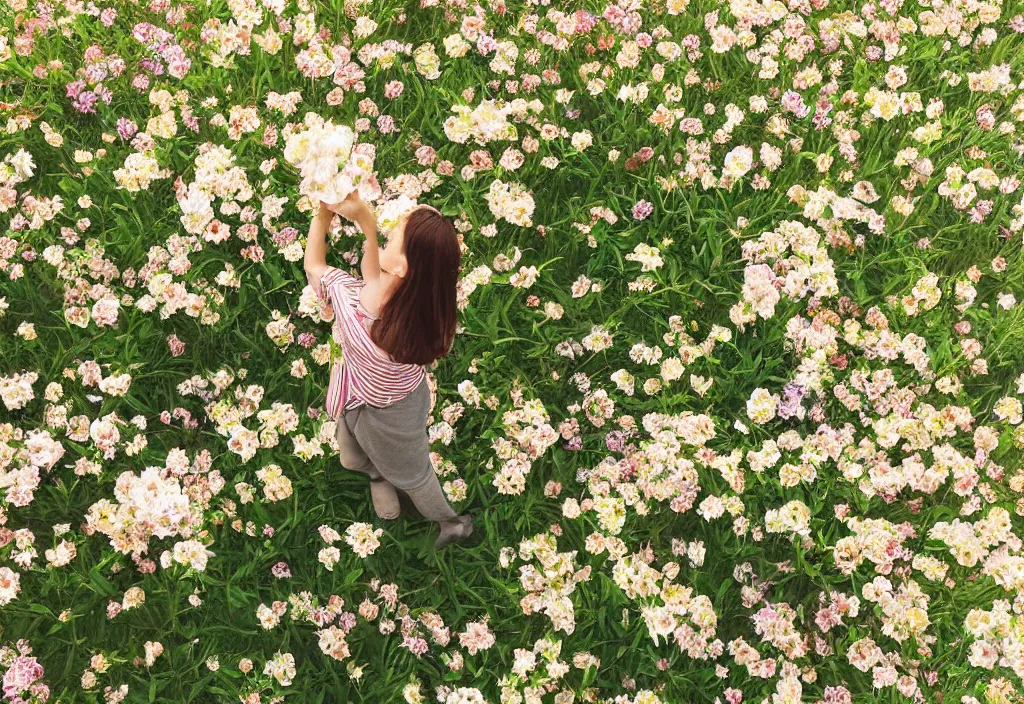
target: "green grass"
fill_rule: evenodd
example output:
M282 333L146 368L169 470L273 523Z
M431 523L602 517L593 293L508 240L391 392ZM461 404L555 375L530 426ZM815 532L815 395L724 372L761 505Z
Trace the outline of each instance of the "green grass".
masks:
M331 79L304 78L290 32L277 54L235 52L231 67L214 67L203 23L232 19L230 5L217 1L187 9L184 22L171 27L163 9L121 2L113 25L57 7L57 22L0 65L0 117L32 116L29 129L0 131L0 158L29 151L36 173L14 187L19 202L0 216L14 253L0 268L0 385L22 371L39 373L25 408L0 407L0 486L28 461L27 436L46 429L65 450L24 507L1 496L0 564L20 573L20 594L0 610L0 642L29 641L56 702L101 702L106 687L128 686L127 702L227 702L231 701L392 702L416 679L431 702L441 687L474 687L494 704L551 684L539 701L649 702L720 701L729 686L758 703L782 687L784 651L757 633L752 616L771 604L788 604L809 651L792 662L805 673L801 701L825 701L828 687L846 686L855 702L908 700L891 685L877 690L846 654L864 636L901 660L897 674L916 677L925 701L998 700L992 678L1023 684L1004 662L991 671L971 665L967 613L1020 597L977 566L961 566L930 530L939 521L977 521L995 507L1007 509L1019 534L1021 434L992 412L999 399L1015 395L1024 366L1024 313L996 307L1001 293L1024 298L1020 231L1000 236L1019 214L1020 192L980 191L993 210L979 223L938 193L948 167L991 168L1002 179L1022 173L1020 136L979 128L975 114L985 104L1019 133L1012 111L1024 69L1020 35L1009 26L1021 3L1004 3L993 43L974 48L908 31L901 40L907 52L891 62L864 59L876 39L849 35L834 54L821 51L824 22L862 6L835 2L802 16L818 47L799 62L779 54L779 76L762 80L741 47L715 54L704 14L718 9L718 23L737 25L728 6L697 0L681 15L667 15L656 2L640 9L646 32L664 24L676 43L697 34L703 56L666 62L648 48L635 69L616 65L625 37L605 21L558 52L521 27L532 12L543 30L556 32L546 6L490 4L484 15L495 37L518 45L517 77L495 74L474 47L463 59L445 56L443 40L459 30L464 11L387 0L361 7L380 27L351 50L381 41L435 45L442 76L427 81L401 53L390 67L363 64L365 88L330 106ZM369 130L380 178L422 174L415 147L429 145L455 169L423 198L466 227L465 272L521 249L517 267L472 292L452 354L432 370L440 386L433 424L468 379L498 406L466 407L450 444L433 444L467 484L467 498L455 507L476 517L471 541L436 552L436 529L412 512L394 523L375 519L364 478L342 469L330 448L308 461L295 455L292 436L318 437L328 371L297 341L280 350L265 332L275 310L321 344L331 332L297 311L305 279L301 264L284 258L271 230L307 228L294 171L283 159L284 137L264 145L263 128L301 121L307 110L352 125L365 99L396 120L397 134ZM934 494L905 489L885 498L874 486L845 479L837 457L816 463L817 480L784 487L778 469L802 462L800 449L784 451L777 466L756 473L747 454L790 430L811 438L820 426L810 413L816 402L827 425L845 434L846 459L898 467L916 451L904 445L855 451L879 439L874 422L890 413L863 396L865 418L841 405L834 388L888 367L917 417L950 405L970 409L972 425L925 444L921 461L935 465L944 442L973 460L976 427L991 426L1000 437L980 472L981 511L968 515L950 476ZM234 235L221 245L203 241L172 278L194 294L209 286L224 295L212 326L182 310L166 316L136 306L149 290L137 274L183 230L173 182L195 180L195 159L203 144L226 145L247 174L257 212L264 195L286 196L285 213L267 226L256 212L263 262L242 259L241 214L214 212ZM193 490L197 537L214 553L204 571L160 565L160 555L186 536L149 539L146 571L85 526L90 505L115 498L118 476L164 465L173 450L211 461L182 484L225 484L214 494ZM759 387L780 395L801 369L801 356L787 344L787 321L812 317L813 304L860 322L877 305L894 335L923 337L933 376L927 380L901 358L889 363L839 335L822 392L804 398L805 417L754 425L745 403ZM568 519L562 502L625 498L624 555L646 554L659 572L678 562L677 583L711 600L723 655L693 658L671 638L651 639L642 611L665 604L658 594L631 599L613 577L618 557L586 547L609 530L593 510ZM743 245L790 219L816 228L834 266L840 296L820 301L783 296L772 316L738 329L729 318L744 283ZM630 415L639 429L629 448L655 454L643 418L652 414L707 414L716 433L704 449L683 442L669 452L671 466L646 467L655 479L693 469L701 490L683 512L634 475L604 484L586 477L605 460L629 465L605 440ZM533 461L524 493L503 496L492 483L502 464L494 448L518 390L543 404L555 431L575 417L579 450L560 439ZM523 613L521 573L520 542L553 530L571 574L591 570L570 593L575 615L573 632L557 631L544 613ZM155 138L154 157L174 174L133 195L118 187L113 174L136 149L116 134L120 117L145 127L159 113L149 90L183 91L174 138ZM758 164L730 189L692 184L663 190L656 179L675 177L725 122L729 103L746 113L726 142L711 141L709 165L716 175L733 146L782 148L782 166L771 173ZM914 529L892 573L865 562L850 575L837 569L833 550L852 530L834 514L838 508ZM234 406L250 384L264 389L260 403L241 414L244 427L260 432L258 412L288 403L298 415L298 427L243 462L208 415L217 399ZM451 144L442 129L454 106L517 98L542 101L541 113L516 125L519 141ZM922 112L865 122L864 91L884 87L890 65L907 67L907 90L944 101L941 139L925 146L910 135L928 120ZM840 132L784 111L779 98L812 63L836 84L830 116L858 133L852 162L839 152ZM882 197L869 206L887 219L882 234L857 221L811 220L786 193L794 185L846 195L863 179ZM275 628L261 628L256 608L298 598L324 608L333 595L344 601L351 656L341 663L320 652L316 625L289 608ZM642 388L660 369L630 359L633 344L661 347L663 360L680 353L663 339L677 315L697 346L719 325L733 332L655 394ZM914 581L929 598L927 630L901 642L882 632L888 616L862 589L883 572L895 590ZM143 91L132 86L150 52L131 35L139 21L169 30L193 63L183 80L157 75ZM114 96L85 115L66 94L93 44L125 60L124 74L103 80ZM495 220L484 196L495 177L530 189L544 233ZM380 549L363 560L341 541L341 561L329 572L317 559L322 524L343 532L354 521L384 528ZM663 130L647 118L690 70L721 85L688 84L677 107L703 122L702 136ZM716 459L741 450L743 531L735 532L731 513L707 521L698 511L708 497L736 498ZM542 665L521 679L512 674L517 649L531 650L543 637L559 642L568 673L549 681ZM765 513L795 499L812 511L808 541L763 531ZM126 423L112 458L92 438L69 437L60 419L84 418L85 427L110 413ZM64 308L91 304L108 289L123 301L116 326L75 326ZM82 383L78 366L87 361L134 377L127 394L115 397ZM403 646L403 618L429 614L441 617L450 642L417 628L430 647L419 657ZM258 107L261 128L235 141L210 121L234 105ZM860 598L860 612L825 634L814 623L832 591ZM914 317L899 302L928 271L940 275L941 303ZM650 291L631 290L641 264L624 259L640 243L659 247L664 261ZM487 151L496 164L509 146L526 153L522 168L460 176L474 149ZM1011 87L1005 94L971 92L965 75L1002 63L1010 64ZM317 21L340 44L355 26L341 2L316 3ZM64 210L32 230L18 226L28 196L63 198ZM897 152L910 146L932 162L932 174L908 194L903 183L913 169L892 164ZM285 501L267 501L255 472L271 463L281 466L294 491ZM738 637L779 666L769 677L754 677L728 650ZM614 334L612 348L571 357L558 354L560 344L582 341L599 324ZM587 418L584 379L615 401L614 418L600 427ZM472 655L458 638L469 624L486 620L496 644ZM236 379L212 399L182 390L186 381L212 378L223 369ZM293 654L298 672L289 687L262 673L277 652ZM973 305L958 312L955 287L973 264L983 273ZM615 68L604 92L592 96L578 69L591 61ZM951 584L928 580L910 564L915 554L946 561ZM297 90L303 99L291 117L266 108L267 93ZM11 46L37 8L0 11ZM108 606L133 586L145 590L145 603L108 619ZM977 338L989 373L971 374L959 338ZM48 568L45 553L66 538L78 552L68 566ZM15 562L17 530L31 530L35 555L29 567ZM639 105L617 100L618 87L645 82L651 94ZM677 540L704 542L702 565L672 553ZM948 374L964 384L952 396L918 386ZM507 283L520 265L542 271L529 291ZM111 665L87 691L80 680L100 653ZM545 75L535 92L509 92L506 80ZM635 393L627 396L610 378L620 368L636 376ZM362 244L344 235L332 246L331 264ZM574 299L570 287L584 275L603 289ZM243 283L237 290L214 283L229 263ZM888 205L896 194L918 199L906 218ZM590 129L595 144L579 153L568 137ZM636 221L629 212L640 199L655 205L651 217ZM148 640L165 648L150 668L141 661ZM705 397L692 391L690 374L715 380ZM785 140L768 131L774 113L789 121ZM646 146L655 157L630 171L625 162ZM100 475L75 474L79 459L100 462ZM378 591L397 584L399 605L389 609ZM382 607L373 622L358 613L365 598ZM618 222L590 221L594 207L610 208ZM256 501L242 505L234 486L252 484ZM752 29L763 48L780 22ZM182 123L182 104L200 119L197 133ZM605 6L588 2L557 6L601 14ZM922 25L923 7L907 5L898 12ZM564 318L545 320L548 300L564 306ZM598 667L574 667L578 652L596 656ZM85 172L74 153L101 150ZM63 264L51 266L43 252L63 246ZM45 140L43 121L64 138L58 147ZM385 85L402 81L403 95L388 101ZM826 174L814 167L824 152L836 159ZM539 139L546 122L570 135ZM751 96L767 97L767 112L751 111ZM554 100L559 88L576 91L567 106ZM799 91L813 111L819 87ZM186 344L174 357L166 339L173 334ZM125 448L139 434L146 447L131 455ZM282 13L293 22L302 9L290 1ZM298 359L311 371L302 379L290 374ZM832 229L864 244L846 249ZM655 62L666 64L663 82L650 77ZM609 33L616 46L587 51ZM50 383L61 385L60 398L43 397ZM755 173L772 181L766 189L753 188ZM34 324L34 340L20 334L21 323ZM951 87L943 69L965 79ZM281 561L291 577L272 576Z

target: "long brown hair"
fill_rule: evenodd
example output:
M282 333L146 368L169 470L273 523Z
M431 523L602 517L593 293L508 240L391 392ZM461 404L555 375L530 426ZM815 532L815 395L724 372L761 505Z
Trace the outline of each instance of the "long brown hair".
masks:
M407 272L383 307L379 318L371 327L370 338L397 363L428 365L447 355L454 339L457 317L456 291L458 274L461 263L461 252L456 232L451 222L439 212L422 206L409 214L405 224L403 247L408 266Z

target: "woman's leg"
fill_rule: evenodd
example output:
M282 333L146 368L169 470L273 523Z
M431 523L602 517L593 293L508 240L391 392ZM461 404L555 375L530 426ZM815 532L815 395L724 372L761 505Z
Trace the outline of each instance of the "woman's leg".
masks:
M468 536L473 531L469 516L459 516L449 504L442 490L431 460L426 424L429 413L430 395L425 379L418 388L407 397L390 406L380 408L363 406L350 411L350 429L376 469L397 489L407 494L423 517L440 524L441 534L436 544L439 548L452 540Z
M435 473L431 471L425 482L419 487L403 490L410 498L421 515L428 520L437 521L440 526L440 535L434 545L439 548L455 540L467 537L472 533L472 524L469 515L459 515L452 509L445 496Z
M344 415L337 419L337 431L336 436L339 448L339 459L342 466L349 470L366 474L370 477L371 496L376 514L381 518L387 520L397 518L400 514L400 505L397 493L392 485L385 480L356 440L347 425Z
M420 486L403 490L410 498L421 515L428 520L440 522L455 519L459 515L452 509L440 485L438 478L434 476L428 476L427 480Z
M343 415L337 419L337 428L336 437L339 450L339 460L342 466L348 470L366 474L372 479L379 478L381 475L367 455L359 445L349 429Z

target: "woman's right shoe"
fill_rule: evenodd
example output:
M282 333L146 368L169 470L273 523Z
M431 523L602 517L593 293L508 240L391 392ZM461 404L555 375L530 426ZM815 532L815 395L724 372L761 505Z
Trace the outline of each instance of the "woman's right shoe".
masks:
M452 542L469 538L473 531L472 517L467 514L465 514L452 520L440 523L441 530L440 534L435 543L435 548L439 549L444 547Z

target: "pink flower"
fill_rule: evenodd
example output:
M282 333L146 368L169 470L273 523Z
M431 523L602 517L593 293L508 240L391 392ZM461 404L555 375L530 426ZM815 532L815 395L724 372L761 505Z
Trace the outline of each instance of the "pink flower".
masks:
M129 119L123 117L118 119L117 124L117 131L120 137L125 140L130 140L138 130L136 123Z
M120 302L115 298L105 298L98 301L93 305L91 313L94 320L98 326L113 326L117 324L119 312Z
M433 147L424 145L419 147L416 151L415 156L416 154L417 163L421 166L427 167L433 165L437 159L437 154Z
M402 646L408 648L410 652L419 657L428 651L428 645L427 641L420 637L407 636L403 641Z
M481 650L486 650L493 646L495 642L495 637L485 622L472 622L467 625L465 632L459 634L460 645L468 651L470 655L474 655Z
M995 126L996 118L990 105L986 103L977 109L975 116L979 127L983 130L990 130Z
M729 704L740 704L743 698L742 691L735 688L727 688L724 693L726 700Z
M641 200L632 207L632 217L640 222L650 216L654 209L653 204L645 200Z
M185 343L178 338L176 334L173 334L167 337L167 343L170 349L172 356L175 357L181 356L184 352L186 347Z
M242 257L251 261L259 263L264 260L264 249L258 245L251 245L243 249L240 253Z
M844 686L831 686L825 688L824 693L823 704L852 704L852 695Z
M36 658L18 655L13 661L3 678L3 693L5 697L13 700L30 688L43 676L44 670ZM45 701L46 697L41 697L41 701ZM46 691L48 696L48 688Z

